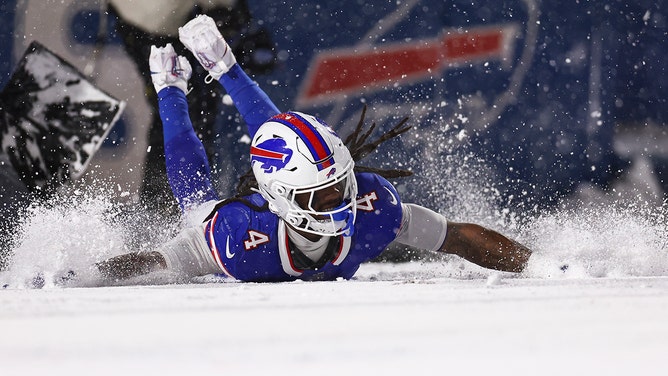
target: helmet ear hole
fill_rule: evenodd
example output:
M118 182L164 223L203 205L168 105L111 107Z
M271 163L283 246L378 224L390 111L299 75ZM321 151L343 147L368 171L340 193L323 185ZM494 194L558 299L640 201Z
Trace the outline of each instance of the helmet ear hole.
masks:
M286 218L286 221L291 225L295 227L296 227L301 223L301 219L293 215L288 214Z
M270 192L269 209L281 217L285 218L291 210L291 206L290 203L286 197L287 193L287 189L283 185L273 182L270 187Z
M287 192L286 188L282 185L275 182L274 182L271 187L271 190L276 194L282 197L285 197Z

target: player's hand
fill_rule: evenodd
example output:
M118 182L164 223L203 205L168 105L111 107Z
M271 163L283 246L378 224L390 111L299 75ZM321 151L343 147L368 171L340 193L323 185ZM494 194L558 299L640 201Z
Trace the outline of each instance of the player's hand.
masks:
M179 38L186 48L192 52L194 56L199 62L209 73L212 78L217 80L231 68L236 63L236 59L230 47L224 39L221 34L212 18L206 15L199 15L182 27L179 28ZM207 82L211 82L207 77Z
M177 55L172 45L169 43L164 47L157 47L152 44L149 60L149 65L153 84L157 93L164 88L168 86L174 86L179 88L187 94L188 81L192 73L192 69L190 64L185 57Z

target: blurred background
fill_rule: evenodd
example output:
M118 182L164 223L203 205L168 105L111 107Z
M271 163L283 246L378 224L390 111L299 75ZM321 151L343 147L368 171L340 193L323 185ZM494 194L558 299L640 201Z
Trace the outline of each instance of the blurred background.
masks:
M282 110L294 109L316 114L344 136L357 122L364 104L368 106L367 121L376 121L380 133L407 115L415 129L400 140L394 140L367 161L370 166L411 168L417 176L397 184L406 202L432 202L441 209L457 205L457 196L484 194L506 207L518 210L544 209L573 196L591 198L601 193L624 189L660 203L668 190L668 127L668 75L665 62L668 19L667 1L605 0L555 2L534 0L482 1L379 1L345 0L315 4L298 1L181 1L3 0L0 11L0 88L6 84L18 60L32 41L38 41L82 71L100 88L126 103L125 109L82 179L110 178L118 187L118 201L141 200L152 205L172 205L161 168L160 131L156 126L155 98L146 74L149 43L175 42L175 30L196 14L206 12L216 19L244 67ZM222 195L231 194L238 176L247 170L247 140L242 122L228 98L214 85L204 85L196 72L190 97L196 108L193 118L207 146Z

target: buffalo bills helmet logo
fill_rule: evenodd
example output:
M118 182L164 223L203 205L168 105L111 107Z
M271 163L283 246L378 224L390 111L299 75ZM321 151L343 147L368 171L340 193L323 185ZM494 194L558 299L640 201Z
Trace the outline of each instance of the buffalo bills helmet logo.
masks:
M283 168L287 165L291 158L293 151L287 147L287 143L282 138L273 138L262 142L256 146L251 147L251 165L256 162L261 163L261 167L265 173L270 173L275 172Z

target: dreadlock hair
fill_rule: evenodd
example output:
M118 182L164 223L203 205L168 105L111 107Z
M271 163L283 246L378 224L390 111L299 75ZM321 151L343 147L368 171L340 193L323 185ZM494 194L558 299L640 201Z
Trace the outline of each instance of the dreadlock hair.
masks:
M354 171L359 172L369 172L377 174L385 178L394 178L411 176L412 172L408 170L394 169L383 169L361 166L357 162L361 160L377 149L379 145L409 130L413 127L406 124L410 117L404 118L387 132L375 140L367 142L367 140L375 128L377 123L373 122L366 132L362 132L367 109L366 104L363 109L357 125L352 133L346 137L344 143L349 150L352 157L355 163ZM236 197L246 196L254 193L258 185L251 168L241 177L236 189Z
M365 105L355 130L351 134L346 137L344 143L349 150L353 159L356 163L354 170L357 172L371 172L379 175L385 178L394 178L411 176L412 172L408 170L394 169L381 169L362 166L358 165L357 163L375 150L382 143L396 137L412 128L410 125L405 125L409 119L409 117L404 118L387 132L375 140L364 144L375 128L377 123L373 122L367 131L362 133L366 114L367 106Z

